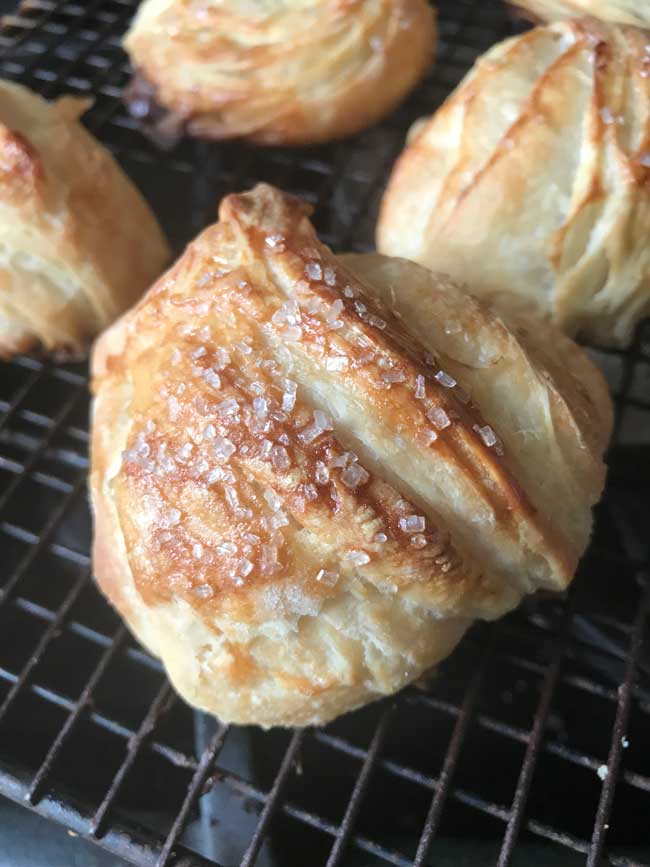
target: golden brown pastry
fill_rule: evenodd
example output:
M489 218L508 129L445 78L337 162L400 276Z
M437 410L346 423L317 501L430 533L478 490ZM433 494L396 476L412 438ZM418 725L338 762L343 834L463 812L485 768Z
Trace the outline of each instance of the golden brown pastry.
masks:
M67 96L51 104L22 86L0 80L0 355L9 355L39 345L66 355L80 355L93 337L136 300L169 261L168 246L147 204L107 151L77 122L89 102Z
M535 588L566 588L590 535L591 507L600 496L605 474L602 455L611 427L611 405L601 375L574 342L520 310L487 308L447 279L406 261L373 255L337 257L315 237L306 205L263 184L246 194L228 196L220 206L220 222L204 231L140 304L100 337L93 358L94 417L91 487L95 518L94 567L100 586L144 644L163 660L174 685L188 701L225 719L268 726L318 723L405 686L449 653L474 618L497 618Z
M650 0L509 0L515 5L531 13L535 18L545 21L552 21L570 18L578 18L590 15L607 22L645 27L650 27Z
M389 255L400 255L464 280L479 294L503 289L516 291L550 314L564 330L603 344L626 345L637 321L650 311L650 57L647 35L637 29L609 26L590 19L543 26L495 46L475 66L435 116L419 125L396 165L383 200L377 232L378 249Z
M131 96L131 110L140 117L149 113L151 96L192 134L213 139L246 138L265 144L308 144L342 137L363 129L393 109L422 76L432 59L436 36L434 11L426 0L273 0L145 0L124 43L138 74Z

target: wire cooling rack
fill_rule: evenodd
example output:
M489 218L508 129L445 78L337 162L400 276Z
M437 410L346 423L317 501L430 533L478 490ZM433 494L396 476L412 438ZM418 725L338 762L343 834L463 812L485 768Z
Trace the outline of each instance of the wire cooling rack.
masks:
M267 733L223 726L190 710L172 693L159 664L138 647L92 586L89 557L90 522L86 499L88 391L85 366L56 365L22 356L0 369L0 792L136 865L306 867L345 865L632 865L650 864L650 644L647 639L650 485L650 330L641 328L629 353L599 353L616 398L617 418L607 495L598 510L595 537L568 596L534 600L498 624L477 626L430 683L345 717L323 729ZM501 5L476 0L440 2L441 43L435 70L409 101L383 123L341 144L304 150L268 150L187 141L164 153L145 140L119 100L130 71L119 42L137 4L128 0L90 0L84 3L30 0L0 30L0 74L24 82L49 98L67 92L95 97L86 124L108 145L152 202L177 250L214 217L220 196L264 179L313 201L320 235L336 249L368 249L384 181L411 121L438 105L480 52L517 26Z

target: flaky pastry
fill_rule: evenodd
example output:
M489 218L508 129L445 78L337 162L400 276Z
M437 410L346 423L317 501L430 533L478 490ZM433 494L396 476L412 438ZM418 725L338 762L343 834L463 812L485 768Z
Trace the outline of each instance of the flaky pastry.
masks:
M265 726L320 723L410 683L450 652L474 618L497 618L537 588L565 589L590 535L591 512L605 481L602 455L611 427L611 405L601 376L577 345L522 309L489 309L449 280L408 262L376 255L337 257L318 240L308 218L309 206L262 184L252 191L223 199L219 222L204 231L142 301L99 339L93 359L92 501L95 515L94 566L99 585L143 643L162 659L176 688L189 702L228 720Z
M172 113L161 122L168 129L170 117L191 134L212 139L247 138L265 144L305 144L339 138L359 131L389 112L419 80L432 59L435 41L435 15L427 0L277 0L271 3L254 0L145 0L124 43L137 73L130 99L132 111L139 117L155 111L153 101Z
M650 0L510 0L510 2L532 14L537 19L544 21L553 21L590 15L607 22L630 25L641 27L650 27Z
M67 96L51 104L22 86L0 80L0 355L9 355L39 345L66 355L80 355L94 336L134 302L160 273L169 259L168 246L148 205L108 152L77 121L89 102Z
M626 345L637 321L650 311L650 39L645 32L586 19L543 26L499 44L481 58L435 116L418 125L396 165L383 200L377 234L378 249L389 255L400 255L464 280L479 294L505 289L520 293L548 312L564 330L603 344Z

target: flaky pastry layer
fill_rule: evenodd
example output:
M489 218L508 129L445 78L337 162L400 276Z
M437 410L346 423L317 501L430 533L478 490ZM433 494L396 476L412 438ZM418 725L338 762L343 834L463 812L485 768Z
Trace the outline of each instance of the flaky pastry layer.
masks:
M586 16L592 16L608 22L650 28L650 2L646 0L510 0L510 2L532 14L537 19L545 21L555 21L567 18L578 18Z
M151 209L106 149L85 130L78 119L90 103L68 96L50 104L23 86L0 80L0 355L10 355L39 345L60 355L83 356L92 338L136 301L167 264L170 255L167 245Z
M602 378L581 350L550 325L540 324L526 310L484 306L450 280L408 262L375 255L337 257L317 239L305 204L263 184L250 192L224 198L218 223L205 230L138 305L100 338L93 357L92 501L95 515L94 567L100 586L143 642L163 660L176 687L188 701L225 719L268 726L319 723L410 683L449 653L473 619L498 617L536 588L566 588L590 535L591 511L605 482L602 455L611 428L611 407Z
M144 0L124 44L141 79L146 82L156 102L172 113L160 126L183 126L193 135L214 139L245 138L264 144L305 144L339 138L363 129L394 108L421 78L432 59L436 36L434 11L426 0L282 0L271 4L250 0L205 0L197 4L177 0ZM135 96L134 110L140 114L149 110L147 97Z
M638 320L650 312L650 96L650 37L646 32L585 19L552 24L502 42L486 53L436 114L418 124L397 163L384 196L377 231L377 247L386 254L403 256L467 282L477 294L510 289L533 302L571 335L579 334L598 344L627 345Z

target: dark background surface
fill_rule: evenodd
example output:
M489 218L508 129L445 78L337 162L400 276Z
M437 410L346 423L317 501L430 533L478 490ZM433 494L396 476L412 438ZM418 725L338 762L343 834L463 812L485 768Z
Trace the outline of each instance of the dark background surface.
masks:
M618 424L607 495L598 512L595 538L569 598L535 599L496 626L475 628L425 690L411 690L305 735L293 760L289 754L294 734L232 728L212 761L205 793L191 810L183 845L229 867L239 863L269 802L277 805L257 867L317 867L327 861L364 768L372 768L341 864L358 867L411 863L435 793L444 792L430 860L436 867L493 865L519 816L515 850L503 864L568 867L585 863L595 833L608 824L607 847L616 865L649 863L650 769L650 641L640 654L628 718L621 691L647 576L650 463L646 444L650 431L650 330L645 328L629 353L598 353L617 402ZM23 571L9 602L0 606L0 702L16 676L27 670L44 635L70 598L74 600L0 726L0 774L8 768L20 801L67 722L106 649L116 653L33 801L90 837L89 825L165 683L161 669L120 630L119 620L87 579L90 524L83 483L86 464L88 398L84 365L47 366L29 358L0 364L0 411L12 414L0 437L0 583ZM310 200L321 237L336 249L368 250L383 184L411 122L440 103L479 53L514 29L501 3L441 0L441 42L437 64L422 86L384 122L344 142L326 147L291 151L184 141L168 154L149 144L119 102L130 72L117 45L134 5L130 0L32 0L55 11L45 27L9 29L2 37L4 72L50 97L66 92L97 96L85 123L110 147L156 208L177 250L214 216L221 195L264 179ZM135 765L109 811L102 845L117 827L159 849L172 825L216 725L172 698L139 748ZM13 867L119 864L119 860L14 805L0 815L0 855ZM596 771L619 749L622 732L631 744L620 757L624 774L603 784ZM271 795L288 757L286 787L279 799ZM611 791L613 811L596 821L596 812ZM63 506L63 519L51 523L52 515Z
M35 814L31 813L8 800L0 797L0 867L122 867L126 862L109 855L83 839L71 837L67 830ZM17 0L0 0L0 15L13 12L18 6Z
M126 862L100 850L94 845L82 839L71 837L68 831L0 796L0 867L122 867ZM0 14L12 13L17 7L17 0L0 0Z
M82 839L71 837L66 830L35 814L31 813L8 800L0 797L0 867L120 867L127 863L108 854ZM17 0L0 0L0 14L12 13L17 7Z

